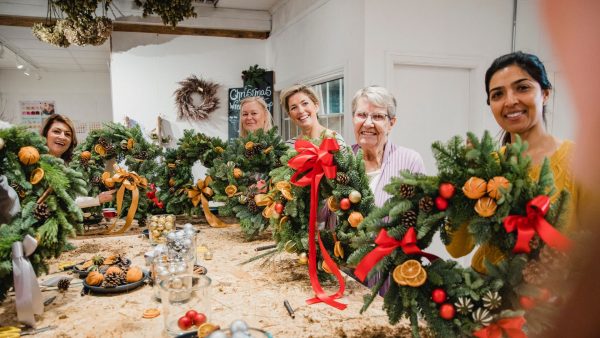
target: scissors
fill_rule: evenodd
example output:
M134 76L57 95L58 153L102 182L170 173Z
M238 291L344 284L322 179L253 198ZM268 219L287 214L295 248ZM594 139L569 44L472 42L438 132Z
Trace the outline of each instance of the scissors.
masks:
M18 338L22 336L35 334L55 329L57 326L52 325L41 328L26 331L22 331L21 328L13 326L0 327L0 338Z

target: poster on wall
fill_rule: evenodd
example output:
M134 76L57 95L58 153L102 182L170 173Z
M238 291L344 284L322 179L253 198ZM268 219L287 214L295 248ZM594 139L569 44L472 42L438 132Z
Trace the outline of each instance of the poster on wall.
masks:
M269 112L273 115L273 95L274 71L267 71L264 76L265 84L258 87L249 87L249 86L238 88L230 88L228 92L228 133L229 139L231 139L239 137L240 103L244 98L254 96L261 96L267 104Z
M31 130L36 132L40 130L43 120L49 116L56 113L55 109L56 105L54 100L33 100L29 101L19 101L21 116L21 124L27 126Z

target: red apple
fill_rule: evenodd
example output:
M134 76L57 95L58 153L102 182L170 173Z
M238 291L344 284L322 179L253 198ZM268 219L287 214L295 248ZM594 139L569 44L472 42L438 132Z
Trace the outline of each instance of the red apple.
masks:
M275 211L279 214L281 214L282 213L284 209L284 205L281 203L276 203L274 207Z
M438 190L439 190L439 195L445 199L449 199L453 197L455 193L455 187L451 183L445 182L446 183L441 183Z
M536 306L535 301L533 298L525 296L521 296L519 300L521 307L525 310L529 310Z
M439 304L443 303L446 299L446 293L443 289L439 288L437 288L432 291L432 299L435 303Z
M191 327L193 323L192 319L186 316L182 316L178 321L178 325L181 330L187 330Z
M190 310L186 312L185 316L193 320L194 318L198 313L198 312L194 310Z
M349 199L348 198L344 198L340 201L339 205L341 210L346 210L350 209L351 205L351 203Z
M205 314L201 313L197 313L195 317L193 318L193 322L195 326L199 326L205 323L206 323L207 319Z
M435 203L436 208L441 211L443 211L447 209L448 207L448 201L444 198L440 196L437 196L434 201Z
M455 309L453 305L448 303L446 303L441 305L439 311L440 317L446 320L450 320L454 318L455 314Z

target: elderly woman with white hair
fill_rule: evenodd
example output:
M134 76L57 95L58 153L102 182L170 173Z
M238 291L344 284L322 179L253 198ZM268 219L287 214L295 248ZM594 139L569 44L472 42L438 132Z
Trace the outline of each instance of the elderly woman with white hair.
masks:
M357 143L351 147L356 154L361 148L366 172L369 179L369 185L375 196L375 205L380 208L391 197L383 188L390 182L392 177L399 175L400 171L406 170L415 173L425 173L424 163L420 154L413 150L395 145L389 141L388 136L397 121L395 114L396 108L396 100L386 88L378 86L369 86L356 92L352 101L352 118L355 136ZM376 275L366 281L369 287L373 287L382 276ZM383 296L389 288L389 277L378 293Z
M391 177L398 176L399 172L405 170L415 173L425 173L424 163L420 154L413 150L395 145L388 141L388 136L397 120L395 115L396 101L392 94L385 87L375 86L371 86L358 90L352 101L352 109L354 132L357 143L351 147L356 154L360 148L363 153L363 158L366 172L369 178L370 186L375 196L375 205L381 207L391 196L382 189L390 182Z
M272 118L265 100L259 96L254 96L250 97L247 97L242 100L240 104L240 120L239 131L240 137L247 137L249 133L254 132L260 129L266 132L272 128Z

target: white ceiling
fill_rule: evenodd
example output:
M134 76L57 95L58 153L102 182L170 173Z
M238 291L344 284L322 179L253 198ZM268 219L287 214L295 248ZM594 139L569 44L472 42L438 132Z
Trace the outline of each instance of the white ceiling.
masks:
M0 26L0 44L5 46L0 48L0 69L16 69L17 59L16 53L36 75L56 71L109 72L110 44L109 40L101 46L91 46L81 47L73 45L67 48L56 47L40 41L33 36L30 27ZM195 5L200 20L186 20L183 25L193 27L232 29L245 29L241 27L227 26L227 20L223 20L219 13L228 17L233 15L239 19L254 20L246 29L251 30L258 24L264 26L265 16L270 22L270 11L280 2L286 0L218 0L216 9L211 5L203 4L199 0ZM46 17L47 0L0 0L0 15ZM117 16L117 21L136 21L155 22L157 19L141 20L141 10L135 6L133 0L112 0L118 9ZM209 15L203 15L199 10L210 11ZM218 22L218 27L209 27ZM241 20L232 20L233 23Z

